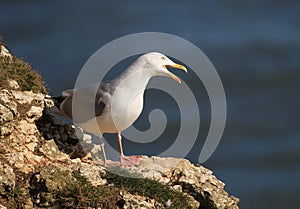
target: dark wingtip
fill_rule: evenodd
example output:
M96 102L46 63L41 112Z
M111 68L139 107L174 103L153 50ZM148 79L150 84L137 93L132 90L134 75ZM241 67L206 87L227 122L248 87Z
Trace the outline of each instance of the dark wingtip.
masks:
M50 98L53 100L55 106L59 109L60 109L60 104L64 101L66 97L64 96L55 96Z

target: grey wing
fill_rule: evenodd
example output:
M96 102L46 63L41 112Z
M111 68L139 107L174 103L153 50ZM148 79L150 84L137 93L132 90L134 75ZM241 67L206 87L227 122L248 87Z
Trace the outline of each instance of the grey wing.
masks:
M104 111L106 106L102 98L104 93L110 89L106 84L92 84L83 88L71 91L71 90L64 91L63 94L67 95L61 103L59 109L67 116L72 119L76 123L82 123L96 117L100 116ZM73 105L74 95L77 101ZM75 109L75 115L73 118L73 106Z

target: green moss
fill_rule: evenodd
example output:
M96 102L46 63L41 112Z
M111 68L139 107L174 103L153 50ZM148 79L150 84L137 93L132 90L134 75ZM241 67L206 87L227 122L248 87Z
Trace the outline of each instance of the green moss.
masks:
M40 92L45 93L46 91L41 75L32 69L30 65L24 61L18 58L14 57L12 59L8 57L0 57L0 88L10 88L8 84L8 80L16 80L20 86L21 90L26 91L32 90L34 92Z
M20 187L18 186L16 186L13 192L14 196L18 196L23 193L22 192L22 191Z
M170 199L172 203L172 208L176 209L177 208L191 208L185 196L181 193L172 189L168 186L154 180L146 178L137 178L140 174L129 173L123 169L117 168L111 168L106 174L102 174L103 178L107 179L108 183L113 183L115 187L126 190L132 194L149 197L149 198L154 199L160 203L165 204Z
M96 187L92 185L86 178L77 173L73 173L74 178L75 176L75 181L71 182L72 183L67 184L66 188L61 191L58 191L56 195L56 200L55 205L59 205L63 208L86 208L90 207L95 208L117 208L117 206L122 200L118 189L114 187L104 186L106 185Z

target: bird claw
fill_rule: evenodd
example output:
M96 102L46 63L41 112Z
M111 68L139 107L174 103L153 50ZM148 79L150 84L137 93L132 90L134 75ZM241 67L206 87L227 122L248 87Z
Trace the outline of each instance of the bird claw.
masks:
M140 160L143 157L141 156L126 156L122 155L124 156L120 157L120 162L110 161L112 160L106 160L104 163L104 167L112 167L121 166L123 167L136 166L138 165Z
M108 160L104 163L104 167L113 167L120 166L120 162L110 161L112 160Z
M142 156L137 155L131 156L126 156L122 155L120 158L120 160L121 166L125 166L123 167L130 166L136 166L138 165L140 160Z

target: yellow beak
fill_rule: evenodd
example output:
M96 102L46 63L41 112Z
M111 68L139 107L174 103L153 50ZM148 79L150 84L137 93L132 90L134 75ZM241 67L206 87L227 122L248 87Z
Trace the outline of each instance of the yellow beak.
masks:
M184 66L179 64L175 64L173 65L167 65L164 67L169 67L177 69L180 69L186 72L187 74L187 68ZM169 76L176 81L176 82L181 83L181 80L175 75L169 71L168 72L168 76Z

